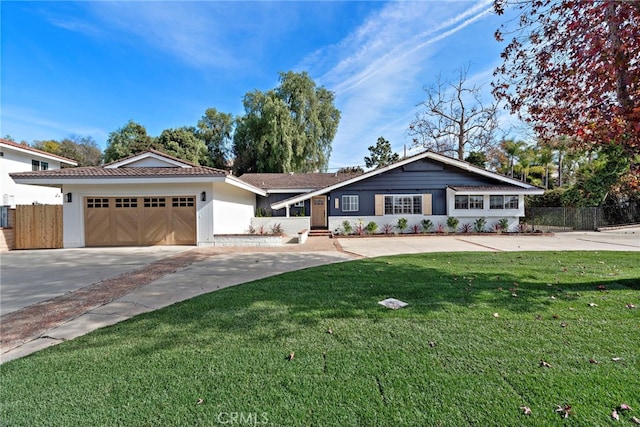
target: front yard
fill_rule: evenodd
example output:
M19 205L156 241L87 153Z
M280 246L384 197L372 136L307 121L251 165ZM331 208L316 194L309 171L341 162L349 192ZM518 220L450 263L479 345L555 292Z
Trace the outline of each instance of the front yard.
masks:
M366 259L294 272L219 291L150 313L0 366L0 426L59 425L144 425L405 426L446 425L614 425L613 410L627 426L640 416L640 270L638 253L604 252L441 253ZM410 304L405 308L392 311L376 303L391 296Z

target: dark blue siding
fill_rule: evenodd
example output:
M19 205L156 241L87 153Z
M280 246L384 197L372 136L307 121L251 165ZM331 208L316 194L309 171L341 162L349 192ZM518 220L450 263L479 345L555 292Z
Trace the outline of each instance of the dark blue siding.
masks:
M375 194L432 194L432 215L446 215L446 186L480 186L501 185L505 184L496 180L470 173L457 168L429 160L423 159L344 187L332 191L330 195L329 216L368 216L375 215ZM359 212L342 212L341 208L335 209L335 198L340 198L344 195L359 195Z
M286 209L284 208L275 211L270 208L271 204L299 195L301 193L278 193L276 194L270 194L266 197L256 195L256 205L258 209L262 209L263 212L267 212L267 216L282 217L286 216ZM301 216L303 212L306 216L310 216L310 201L306 200L304 203L305 207L301 208L291 206L290 211L290 216Z

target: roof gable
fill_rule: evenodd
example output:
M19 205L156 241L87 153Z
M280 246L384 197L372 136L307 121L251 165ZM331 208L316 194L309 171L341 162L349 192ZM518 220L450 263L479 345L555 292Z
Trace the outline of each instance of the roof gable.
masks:
M171 167L189 168L197 166L193 164L156 150L150 150L144 152L132 155L105 165L104 168L113 169L127 167L136 167L141 168L148 167L152 168Z
M315 190L329 186L352 178L358 175L357 173L249 173L241 176L239 179L254 186L270 192L306 192Z

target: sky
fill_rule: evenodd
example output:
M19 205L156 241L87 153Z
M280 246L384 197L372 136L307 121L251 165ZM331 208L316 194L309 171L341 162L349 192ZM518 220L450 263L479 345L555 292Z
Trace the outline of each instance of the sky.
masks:
M109 134L132 120L143 125L151 136L158 136L164 129L195 125L209 107L238 116L243 114L242 98L250 91L275 89L281 71L307 72L316 84L334 92L336 106L341 112L340 124L332 145L329 170L363 164L369 148L381 136L388 140L396 153L417 153L407 130L426 96L424 88L434 84L438 75L445 79L454 78L460 68L469 67L467 83L483 87L484 100L491 102L490 83L504 45L495 41L494 32L506 18L492 13L493 0L353 1L317 1L85 1L67 2L1 1L0 6L0 135L28 141L62 139L71 135L91 136L103 150Z

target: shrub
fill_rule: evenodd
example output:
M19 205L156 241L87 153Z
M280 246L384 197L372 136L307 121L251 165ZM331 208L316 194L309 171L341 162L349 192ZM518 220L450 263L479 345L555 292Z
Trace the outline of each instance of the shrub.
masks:
M384 224L382 228L383 233L386 234L391 234L393 231L393 226L390 224Z
M351 223L347 220L345 220L342 222L343 234L346 235L351 234L351 233L353 230Z
M281 235L283 234L283 230L281 224L282 223L274 223L271 227L271 233L275 235Z
M265 227L264 225L261 225L258 230L258 234L262 235L266 234Z
M478 233L480 233L484 231L486 224L486 219L484 218L478 218L474 223L474 231Z
M492 232L500 233L502 230L501 224L498 222L492 224L491 229Z
M460 231L463 233L470 233L473 229L473 228L472 224L468 223L465 223L461 226Z
M459 224L459 220L457 218L453 217L448 217L447 220L447 225L450 230L450 231L455 232L457 229Z
M249 225L249 229L248 230L250 234L255 234L256 232L256 228L251 225Z
M364 223L363 219L359 219L357 224L356 225L355 230L357 235L361 236L365 234L365 230Z
M521 233L526 233L530 232L530 229L528 224L526 223L519 223L518 226L518 232Z
M376 222L372 221L368 223L365 228L367 233L369 234L373 234L377 231L378 225Z
M441 234L443 234L445 232L443 224L439 223L436 229L436 233Z
M500 225L502 231L507 232L509 228L509 221L507 218L503 218L498 221Z
M422 232L424 233L428 233L432 230L434 225L432 221L429 219L423 219L421 223L422 227Z
M407 227L408 226L408 222L406 218L399 218L397 222L396 228L402 233Z
M413 234L417 234L420 233L421 229L421 225L417 224L415 224L411 226L411 230Z

